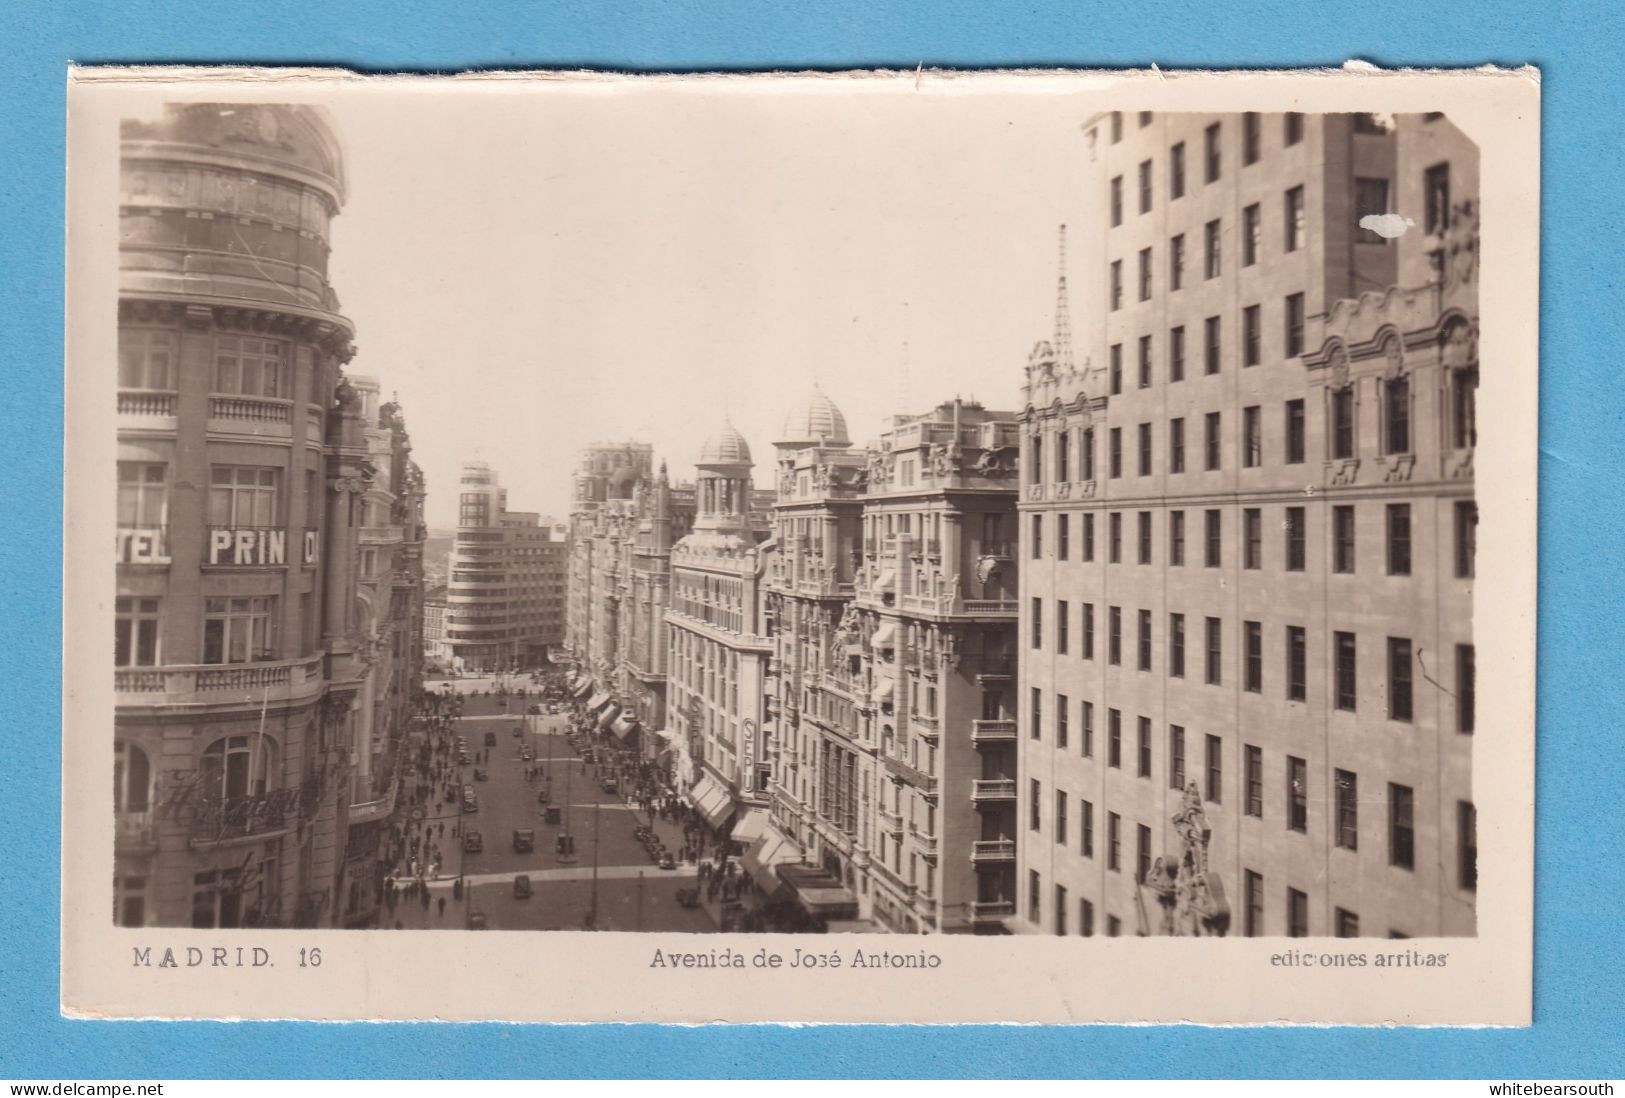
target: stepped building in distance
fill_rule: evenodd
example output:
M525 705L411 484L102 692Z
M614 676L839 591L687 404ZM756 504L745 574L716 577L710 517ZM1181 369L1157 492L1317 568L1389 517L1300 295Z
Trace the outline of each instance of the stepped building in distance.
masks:
M127 926L339 926L370 919L378 904L377 826L395 810L393 781L411 699L419 689L424 483L398 406L380 403L377 382L344 374L353 355L352 330L327 279L329 227L346 197L342 150L323 112L302 106L195 103L168 107L157 120L124 122L121 132L116 594L114 650L115 922Z
M1063 275L1056 339L1035 348L1026 372L1022 421L1018 895L1017 928L1056 934L1207 934L1398 937L1473 934L1477 834L1470 768L1473 722L1474 396L1477 384L1477 151L1444 116L1116 114L1089 121L1091 181L1102 211L1088 254L1103 267L1103 293L1081 309L1083 362L1074 362ZM1395 212L1414 223L1394 240L1359 226L1360 216Z

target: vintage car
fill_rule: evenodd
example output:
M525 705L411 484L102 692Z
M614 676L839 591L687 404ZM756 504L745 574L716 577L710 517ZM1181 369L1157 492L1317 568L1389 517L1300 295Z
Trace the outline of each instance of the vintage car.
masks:
M475 911L470 913L468 920L468 928L471 930L484 930L488 929L488 923L487 916L482 912Z
M526 899L531 897L533 893L531 879L528 875L521 874L514 877L513 888L513 895L515 899Z
M605 778L600 782L603 793L614 794L618 792L618 784L615 778Z
M512 836L512 847L515 852L520 853L533 852L535 845L535 830L529 828L513 829Z
M489 772L482 768L476 768L473 772L473 776L476 781L489 781Z
M672 854L668 851L661 854L659 859L658 866L661 870L672 870L676 868L676 863Z
M494 730L487 730L484 736L484 742L485 746L496 746L497 742L497 737Z
M463 848L466 853L477 853L483 851L483 841L482 834L478 831L469 831L464 835L463 844Z

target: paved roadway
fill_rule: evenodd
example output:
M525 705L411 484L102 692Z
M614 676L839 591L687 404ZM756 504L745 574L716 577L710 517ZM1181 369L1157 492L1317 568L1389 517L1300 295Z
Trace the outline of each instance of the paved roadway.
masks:
M521 718L535 694L523 699L510 699L506 710L491 696L470 696L454 734L466 736L473 756L485 750L485 732L494 731L498 740L484 766L490 780L474 782L474 765L462 767L462 781L472 783L478 793L478 811L462 815L464 831L480 831L484 849L477 853L450 853L441 880L428 884L429 905L403 899L383 916L382 925L414 929L457 929L466 927L470 910L485 913L489 929L580 929L593 903L593 863L596 848L598 928L608 930L714 932L717 926L703 908L684 908L676 902L677 890L697 884L694 866L660 871L633 835L633 828L649 819L626 804L623 795L603 793L593 766L582 761L568 744L566 716ZM551 805L570 805L569 830L576 837L576 862L560 863L554 843L565 824L547 825L536 795L545 788ZM546 777L527 782L514 728L528 724L522 740L531 744ZM511 845L514 828L534 828L536 845L531 853L516 853ZM681 847L680 828L663 819L655 824L669 850ZM530 876L535 894L525 901L513 898L513 878L521 872ZM466 888L461 901L453 895L459 855ZM446 846L449 850L453 817L447 817Z

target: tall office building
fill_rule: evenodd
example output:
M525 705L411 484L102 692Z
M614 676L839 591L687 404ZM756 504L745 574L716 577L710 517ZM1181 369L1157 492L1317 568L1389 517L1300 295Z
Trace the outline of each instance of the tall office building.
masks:
M468 462L463 465L459 488L459 521L451 553L446 599L446 639L454 664L465 670L499 672L537 666L548 661L552 646L563 644L568 556L566 530L533 512L510 511L497 474L486 462Z
M1472 710L1473 394L1476 387L1476 149L1442 116L1405 116L1386 124L1366 115L1143 114L1091 119L1091 191L1100 197L1089 259L1102 265L1102 293L1083 308L1085 364L1073 363L1063 289L1056 341L1038 346L1027 366L1022 512L1020 927L1052 933L1409 936L1473 932L1476 840L1470 777ZM1416 223L1395 241L1360 227L1360 217L1395 211Z

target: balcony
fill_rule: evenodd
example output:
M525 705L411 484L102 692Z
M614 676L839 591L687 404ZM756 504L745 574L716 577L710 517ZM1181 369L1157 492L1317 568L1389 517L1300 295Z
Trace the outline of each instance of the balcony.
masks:
M1014 542L998 540L987 540L982 543L980 549L980 556L989 557L1000 560L1013 560L1016 556L1016 546Z
M894 755L882 755L882 761L884 766L894 779L899 779L919 790L923 795L932 796L937 792L937 779Z
M359 544L371 546L400 544L403 540L403 527L399 525L363 526L359 532Z
M211 845L246 840L257 841L286 833L298 822L302 788L297 787L251 796L205 798L192 802L191 841L193 845Z
M1015 669L1015 657L1004 655L977 656L976 676L979 682L1007 680L1013 677Z
M967 615L1015 615L1019 609L1019 601L1014 599L962 599L960 603L960 612Z
M274 424L286 426L290 423L291 401L275 398L227 395L210 395L209 415L210 421L221 421L225 426Z
M1016 857L1016 842L1012 839L998 839L994 840L979 840L972 843L971 857L972 863L1002 863L1013 862Z
M915 713L911 715L910 722L914 730L923 737L935 741L939 736L939 722L938 717Z
M971 725L971 738L974 745L1010 743L1016 740L1018 736L1016 720L999 719L997 720L972 720Z
M154 813L150 809L141 811L120 811L115 816L115 846L117 853L148 854L155 852L157 847Z
M924 834L911 826L910 831L916 846L924 856L934 858L938 855L939 843L938 836Z
M1015 902L1011 900L982 900L973 902L970 906L972 922L995 922L1015 915Z
M177 394L172 391L128 389L120 389L118 395L117 412L122 417L173 419L176 413Z
M1018 793L1015 779L974 779L972 785L972 801L978 803L993 803L1014 801Z
M889 810L883 807L876 810L883 830L893 833L901 833L905 827L900 812Z
M324 654L288 660L226 665L176 665L114 669L116 705L145 707L187 703L231 706L297 702L318 695L325 685Z

